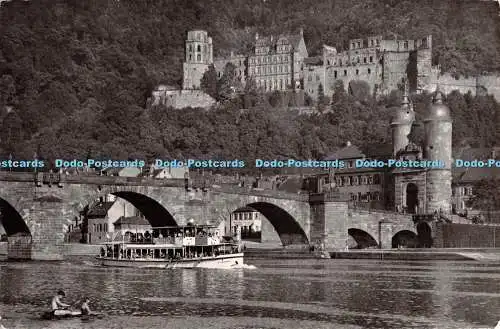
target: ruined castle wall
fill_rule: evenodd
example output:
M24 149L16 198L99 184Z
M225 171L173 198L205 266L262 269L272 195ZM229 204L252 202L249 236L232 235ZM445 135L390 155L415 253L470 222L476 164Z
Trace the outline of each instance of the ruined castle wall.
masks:
M427 85L431 82L432 74L432 49L426 48L428 49L421 49L416 51L417 70L416 83L415 89L411 88L414 90L420 91L424 90Z
M489 75L487 76L482 76L478 77L477 82L478 88L484 88L486 93L490 95L493 95L497 101L500 101L500 76Z
M208 108L215 104L216 101L210 96L202 91L198 90L182 90L178 91L173 91L167 92L165 99L165 105L180 109L188 107L199 108Z
M307 66L304 71L304 89L307 94L314 100L318 100L318 93L319 85L322 84L325 96L328 94L326 89L327 89L325 81L325 66Z
M403 83L403 82L407 77L407 69L409 62L410 55L409 52L386 52L383 56L383 80L384 92L389 93L390 91L398 89L398 85Z
M370 64L366 64L354 66L330 66L326 68L324 88L326 96L330 97L333 95L335 84L337 80L342 80L346 91L348 91L350 81L361 80L367 82L370 87L370 93L372 93L375 87L380 85L382 80L382 70L381 66L375 63Z
M201 63L183 63L183 89L189 90L192 89L200 89L200 82L204 74L208 69L209 65Z
M474 95L476 95L477 89L477 78L473 77L465 77L455 78L450 73L439 74L439 68L434 68L432 71L432 75L430 79L430 82L424 90L431 92L435 91L438 85L442 93L448 94L455 90L456 90L463 94L470 92Z

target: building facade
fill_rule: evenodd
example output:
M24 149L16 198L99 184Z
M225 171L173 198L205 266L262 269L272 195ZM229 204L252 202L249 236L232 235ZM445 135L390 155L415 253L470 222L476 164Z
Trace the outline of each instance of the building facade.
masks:
M298 34L260 37L257 33L255 39L254 53L249 56L249 74L255 81L257 87L267 91L297 89L302 89L303 83L304 59L308 57L308 54L303 35L302 28Z
M259 239L261 235L262 223L262 215L257 211L252 208L248 207L244 207L237 210L230 214L229 222L226 223L225 236L235 236L240 233L242 239Z

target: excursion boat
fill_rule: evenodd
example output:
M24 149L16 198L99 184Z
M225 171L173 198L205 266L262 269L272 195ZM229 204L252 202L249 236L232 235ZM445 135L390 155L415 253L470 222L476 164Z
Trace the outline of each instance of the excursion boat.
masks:
M198 267L213 268L235 268L243 265L243 256L240 245L230 238L219 236L215 226L203 225L156 227L152 229L152 234L134 234L129 232L121 237L121 241L104 242L100 254L97 258L103 266L146 268L194 268Z

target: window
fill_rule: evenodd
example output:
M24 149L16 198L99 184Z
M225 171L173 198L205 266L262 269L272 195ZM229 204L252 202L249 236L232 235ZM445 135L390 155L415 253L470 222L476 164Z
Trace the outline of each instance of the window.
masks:
M251 61L252 64L255 64L255 58L252 58Z
M283 88L283 80L282 79L278 80L281 82L279 82L280 86L281 91Z
M288 66L284 66L284 72L287 73L288 71Z
M371 75L371 69L369 67L367 71L369 75L370 73Z
M371 40L371 46L374 46L374 40Z
M197 47L197 51L200 52L201 52L201 45L198 45Z
M342 66L342 60L340 58L339 62L339 66Z
M189 51L192 52L193 51L193 47L190 43L189 47Z
M258 67L257 70L258 74L262 73L261 72L260 67Z
M277 71L277 67L275 66L273 66L273 70L275 74Z
M201 61L201 56L199 53L197 56L197 60L200 61Z
M279 72L282 73L283 69L283 68L280 64L279 68Z
M336 177L336 182L337 186L342 186L342 181L341 177Z
M358 44L358 48L361 48L361 43L360 42L356 43Z
M368 181L367 182L367 177L366 176L362 176L362 183L363 185L367 185Z
M260 64L261 64L261 60L260 56L257 60L257 63Z
M312 77L310 74L308 77L308 81L312 81Z
M335 69L334 74L334 78L337 78L337 72Z
M370 56L369 59L370 63L374 62L373 61L373 56Z
M356 69L356 75L359 75L359 69Z
M352 43L352 47L354 50L355 46L355 43Z
M288 62L288 56L284 56L284 61L287 62Z
M189 60L192 60L192 56L193 55L189 54Z
M316 75L316 81L320 81L320 76L318 75Z
M367 61L367 58L365 57L363 59L363 61L366 65Z
M347 76L347 70L344 70L344 76Z
M408 41L405 41L404 44L404 48L407 49L408 49Z
M353 179L353 185L358 185L359 184L359 180L358 176L354 176Z

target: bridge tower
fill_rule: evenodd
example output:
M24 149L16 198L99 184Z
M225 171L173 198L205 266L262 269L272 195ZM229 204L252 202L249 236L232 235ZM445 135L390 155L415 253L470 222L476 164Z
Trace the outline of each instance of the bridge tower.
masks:
M432 105L429 109L428 115L424 120L425 137L424 154L426 160L437 161L442 161L444 166L441 168L430 168L427 173L426 200L427 207L426 208L427 213L432 213L436 211L446 214L451 214L451 202L452 192L451 188L452 176L451 170L452 162L452 120L450 114L450 110L443 102L443 94L437 89Z
M213 51L212 38L208 36L208 32L201 30L188 31L186 43L186 57L183 66L183 90L199 89L201 80L206 70L208 69L209 65L213 63Z
M415 113L411 104L409 97L408 85L406 82L405 89L403 100L401 106L395 112L390 124L392 132L393 146L393 156L396 157L398 152L405 148L408 145L409 141L408 135L410 134L412 126L415 120Z

